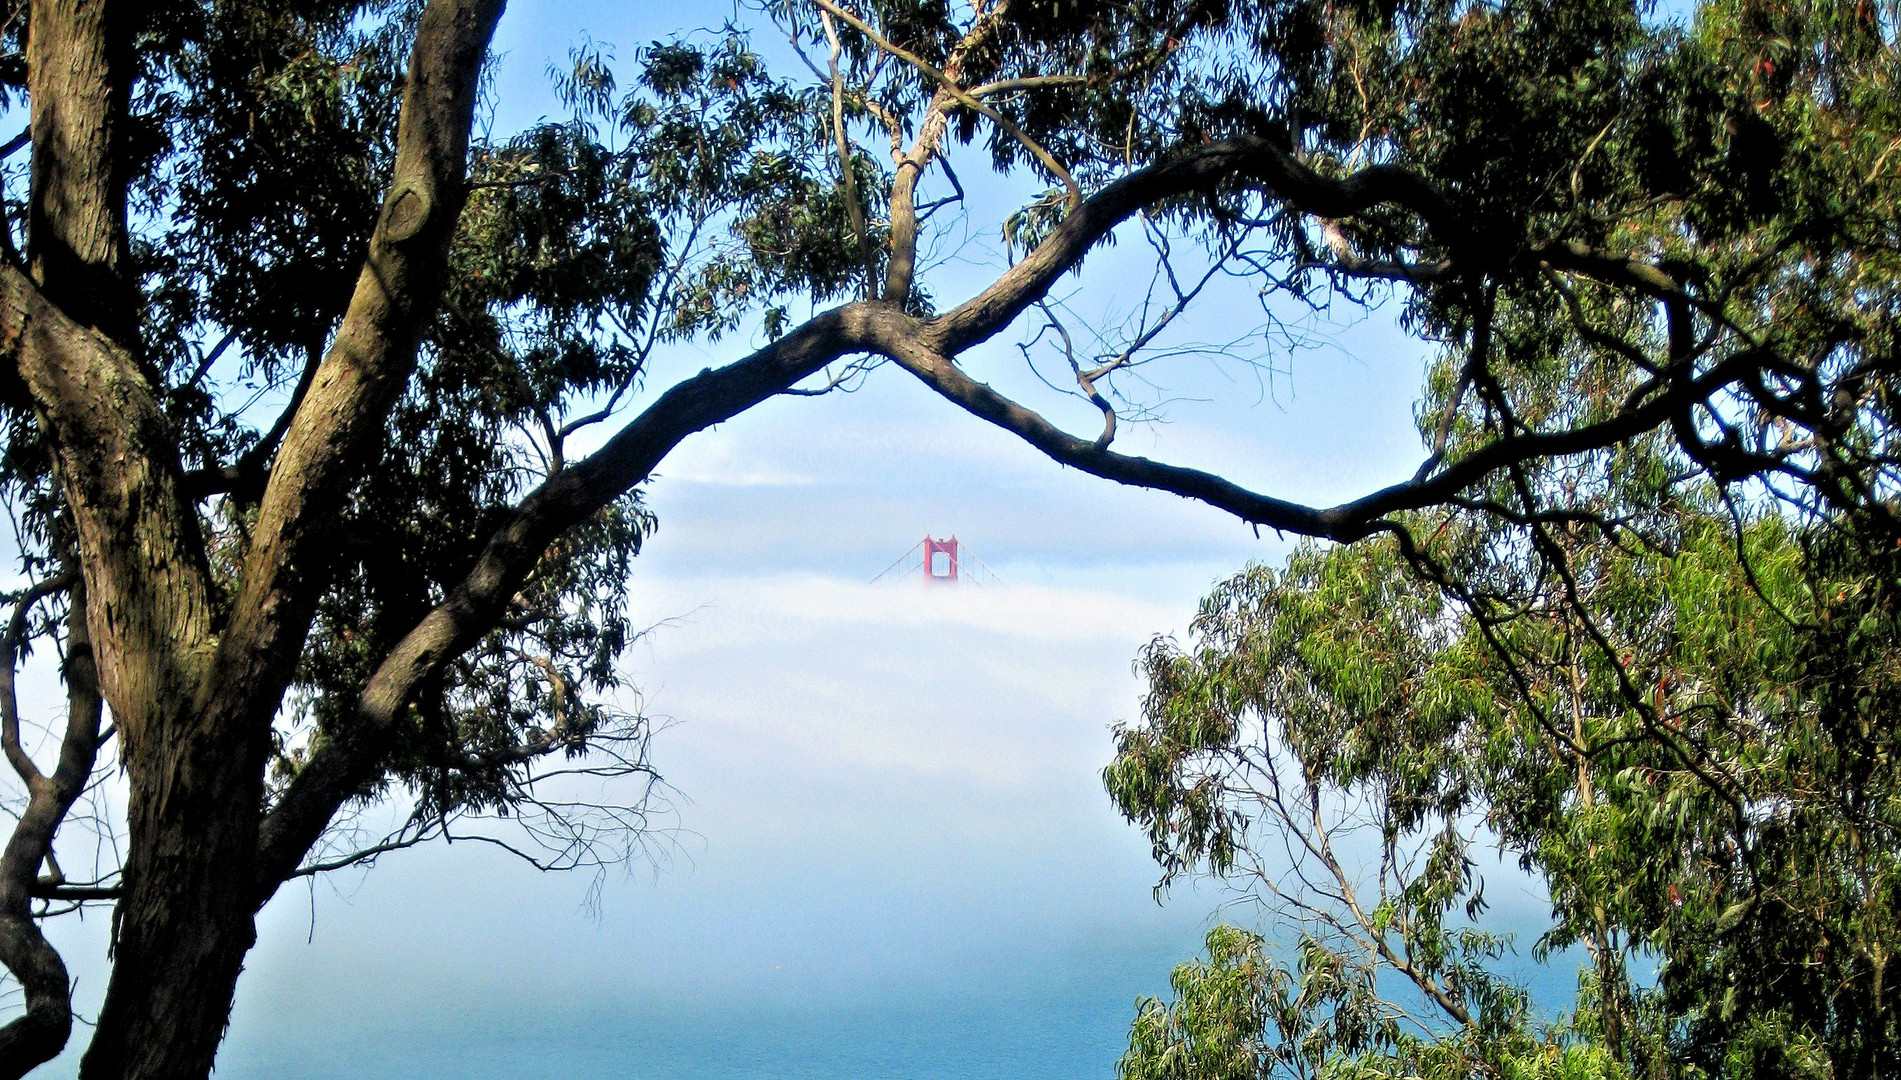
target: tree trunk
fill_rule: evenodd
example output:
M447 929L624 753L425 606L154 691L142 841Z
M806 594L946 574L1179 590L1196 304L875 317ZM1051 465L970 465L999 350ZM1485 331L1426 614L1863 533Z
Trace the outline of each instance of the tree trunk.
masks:
M381 419L408 380L423 325L435 307L462 198L467 144L481 65L504 0L432 0L418 21L398 130L392 187L352 303L310 390L295 412L261 501L255 535L229 602L229 620L214 631L204 618L208 577L189 501L178 498L176 451L157 437L119 458L85 463L106 479L105 492L75 491L71 469L65 483L76 505L163 509L130 529L80 529L90 555L88 577L135 580L152 588L102 617L129 657L112 699L131 781L124 891L115 912L114 966L104 1007L80 1071L85 1080L199 1080L211 1070L230 1012L244 958L256 940L255 913L281 877L260 878L259 838L272 727L322 583L324 525L364 459L385 434ZM141 393L110 394L109 409L159 417ZM92 417L62 423L62 461L73 455L71 435ZM126 486L143 487L149 496L127 500Z
M128 858L115 923L115 964L98 1026L81 1070L88 1077L205 1077L225 1025L243 956L255 938L253 871L268 723L262 734L222 725L203 694L215 604L192 505L181 493L175 440L137 356L137 299L127 269L125 120L133 73L127 0L47 0L31 5L27 49L33 141L28 257L43 298L13 290L28 316L19 359L54 450L57 473L73 510L101 686L112 708L131 785Z
M196 1080L209 1074L228 1019L244 957L255 941L255 873L262 770L244 762L234 769L228 752L195 755L188 746L164 763L160 777L135 785L129 808L130 853L124 873L125 893L116 910L117 932L112 973L99 1022L79 1072L83 1080ZM200 748L211 740L192 740Z
M202 1080L212 1068L246 955L256 940L255 911L304 852L302 846L278 852L288 865L262 877L259 841L272 728L323 582L323 531L364 458L384 435L382 418L409 378L423 326L434 310L462 198L467 144L481 65L504 0L432 0L418 21L399 125L392 188L351 306L306 400L296 409L261 501L255 541L229 594L215 587L170 423L140 357L136 292L127 273L125 118L132 76L127 0L44 0L31 5L27 48L34 151L27 273L0 263L0 318L53 452L55 472L73 513L100 687L112 709L130 788L127 855L114 920L113 972L81 1074L87 1080ZM30 936L6 936L5 913L26 911L27 895L0 895L0 959L48 987L64 986L56 954L44 965ZM12 1029L37 1053L61 1045L71 1021L38 997L40 1021ZM35 853L21 846L16 877L30 889Z

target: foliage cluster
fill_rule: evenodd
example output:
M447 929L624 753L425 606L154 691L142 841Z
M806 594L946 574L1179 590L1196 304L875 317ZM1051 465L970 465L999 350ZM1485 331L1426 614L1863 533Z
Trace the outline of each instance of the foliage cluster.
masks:
M1201 867L1244 880L1300 947L1283 965L1261 939L1226 927L1210 937L1210 960L1178 971L1176 1004L1152 1003L1137 1022L1128 1076L1229 1075L1173 1065L1174 1059L1243 1046L1294 1076L1397 1070L1396 1075L1510 1074L1552 1054L1600 1054L1607 1076L1873 1076L1897 1051L1895 951L1901 944L1901 798L1892 715L1901 642L1895 550L1805 534L1777 516L1756 519L1738 536L1730 519L1689 508L1666 543L1627 529L1609 537L1571 529L1561 569L1551 564L1510 610L1455 600L1409 566L1392 540L1297 552L1285 570L1254 568L1212 593L1195 625L1192 650L1159 640L1142 659L1151 688L1142 723L1124 730L1107 782L1123 812L1144 823L1170 875ZM1579 998L1566 1026L1547 1030L1536 1023L1499 936L1485 932L1484 844L1494 843L1548 890L1553 921L1532 948L1540 958L1583 956ZM1241 1044L1200 1030L1209 1010L1237 1007L1248 995L1265 1000ZM1497 546L1501 537L1472 535L1455 542Z
M1704 4L1686 28L1595 5L1472 7L1425 23L1342 4L1294 81L1324 137L1429 166L1498 233L1647 251L1696 289L1649 311L1582 279L1541 264L1504 269L1480 290L1413 273L1409 317L1447 342L1418 415L1428 448L1454 462L1504 433L1610 419L1647 394L1646 376L1675 364L1712 371L1738 355L1790 358L1707 408L1671 412L1665 424L1601 451L1511 466L1444 507L1394 521L1385 536L1350 547L1301 546L1283 569L1251 568L1207 598L1188 645L1160 639L1141 658L1151 693L1104 776L1118 807L1148 831L1165 879L1196 870L1237 879L1278 923L1267 937L1225 927L1209 936L1209 957L1177 971L1174 1001L1145 1005L1122 1067L1125 1076L1876 1076L1901 1055L1893 954L1901 944L1901 789L1894 730L1901 643L1895 503L1896 11L1886 4ZM1578 998L1562 1024L1535 1015L1487 921L1479 846L1494 843L1548 890L1553 918L1531 949L1541 959L1582 956ZM1366 220L1341 226L1336 242L1391 261L1417 250L1403 232Z

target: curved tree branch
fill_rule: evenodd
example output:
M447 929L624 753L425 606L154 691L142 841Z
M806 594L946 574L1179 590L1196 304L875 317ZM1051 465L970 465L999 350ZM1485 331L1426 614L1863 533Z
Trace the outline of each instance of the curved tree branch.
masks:
M1270 139L1242 137L1207 146L1177 159L1142 169L1108 185L1076 206L1046 240L981 293L927 324L922 344L940 355L954 356L1002 331L1120 224L1148 205L1233 180L1255 183L1300 212L1328 218L1349 217L1381 204L1398 205L1422 217L1436 241L1455 255L1477 251L1477 241L1442 193L1423 177L1397 166L1375 166L1337 180L1320 175Z
M234 464L220 468L197 470L187 473L185 479L188 496L196 502L217 494L228 494L245 503L256 503L266 490L270 477L270 463L315 380L323 358L321 341L308 348L305 363L290 397L272 426Z
M821 20L829 45L829 78L831 98L830 120L837 153L841 193L857 243L865 271L865 296L873 296L876 291L876 262L871 246L866 218L856 190L854 161L847 134L844 113L844 88L840 60L842 48L830 11L821 11Z
M59 1053L69 1037L72 1023L69 977L62 960L40 930L31 912L31 900L47 896L47 886L39 879L39 868L50 859L55 834L88 781L96 761L103 708L98 688L88 624L86 583L70 570L62 575L71 591L64 679L68 688L68 716L57 763L49 776L34 770L25 779L29 799L0 857L0 960L21 984L26 998L26 1012L0 1029L0 1080L18 1078ZM3 660L10 698L15 636L9 632Z
M264 902L317 841L338 809L380 777L385 747L416 689L497 625L514 594L555 539L647 478L662 458L689 435L742 413L851 353L868 351L912 322L889 305L861 301L826 313L739 362L703 372L672 387L595 453L550 478L524 500L506 524L492 536L471 572L383 660L360 696L349 724L339 731L329 732L266 818L260 839L258 903Z
M949 360L901 336L880 344L893 359L960 408L1019 436L1058 462L1119 483L1166 491L1215 506L1256 525L1344 542L1360 539L1382 529L1382 518L1442 503L1511 464L1543 458L1569 456L1612 447L1666 421L1675 412L1742 377L1749 365L1736 358L1692 379L1689 375L1663 385L1640 404L1599 422L1548 432L1530 432L1501 438L1435 472L1430 472L1330 508L1316 508L1254 492L1213 474L1110 451L1098 443L1065 433L1040 415L968 376Z
M36 583L20 594L0 642L0 749L20 779L29 786L44 780L44 776L22 746L16 682L19 653L27 639L28 624L33 607L45 598L69 589L77 576L69 571L60 573Z
M1401 206L1424 219L1436 241L1454 254L1476 249L1472 238L1438 190L1407 170L1382 165L1338 180L1322 177L1268 140L1249 138L1213 145L1179 159L1135 172L1080 203L1042 244L977 296L935 320L917 320L891 302L859 302L827 312L743 360L687 379L667 391L595 454L546 480L493 536L468 576L391 651L363 690L349 722L326 736L267 817L262 828L256 902L260 904L294 871L341 807L380 779L386 747L416 690L497 625L516 591L555 538L645 480L679 441L788 389L838 359L858 352L887 355L964 409L1016 434L1060 462L1124 484L1156 488L1204 501L1251 522L1319 537L1352 540L1383 528L1382 517L1449 498L1512 461L1598 449L1631 437L1732 377L1722 366L1693 379L1687 369L1615 418L1567 431L1525 433L1498 441L1430 475L1321 510L1256 493L1215 475L1116 453L1061 431L1042 417L967 377L950 358L1003 330L1116 227L1147 205L1232 179L1254 182L1302 212L1341 218L1384 203Z

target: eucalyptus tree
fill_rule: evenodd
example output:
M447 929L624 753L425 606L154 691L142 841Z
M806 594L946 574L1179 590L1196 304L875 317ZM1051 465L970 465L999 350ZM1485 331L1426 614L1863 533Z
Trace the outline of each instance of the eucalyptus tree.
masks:
M1190 648L1159 640L1142 659L1151 686L1141 723L1125 728L1107 779L1121 808L1146 826L1170 875L1205 869L1237 882L1274 924L1265 934L1224 926L1209 936L1210 955L1177 971L1175 998L1143 1006L1123 1066L1124 1076L1887 1076L1901 1044L1901 996L1892 975L1901 936L1901 789L1893 724L1901 643L1894 548L1798 530L1779 516L1758 516L1739 532L1729 515L1691 499L1641 524L1554 526L1555 553L1531 559L1506 531L1456 514L1431 522L1442 547L1505 589L1463 596L1416 570L1392 539L1296 554L1284 570L1256 567L1224 584L1205 601ZM1483 847L1495 845L1530 872L1550 899L1551 919L1531 951L1579 979L1569 1018L1535 1016L1506 936L1488 928Z
M1177 969L1172 998L1143 1003L1120 1069L1124 1077L1804 1077L1892 1075L1901 1037L1893 963L1901 920L1901 777L1895 771L1897 627L1893 456L1894 194L1896 11L1887 5L1704 4L1688 27L1650 30L1618 60L1580 63L1552 93L1628 78L1640 97L1605 118L1572 167L1540 180L1588 203L1595 182L1633 185L1596 219L1687 289L1650 311L1549 261L1522 280L1490 280L1459 322L1412 310L1447 332L1417 413L1426 446L1456 463L1483 456L1505 436L1627 415L1676 356L1720 379L1723 364L1778 358L1711 398L1617 444L1510 463L1440 505L1384 519L1381 534L1351 546L1302 545L1283 568L1253 567L1209 594L1186 642L1158 638L1140 660L1150 691L1104 777L1118 808L1147 831L1165 879L1200 872L1233 881L1269 920L1264 932L1222 926L1208 936L1208 954ZM1567 1017L1538 1016L1487 910L1481 847L1495 845L1545 888L1552 914L1532 953L1577 968L1579 992ZM1730 151L1683 171L1657 151L1698 139L1696 117L1718 120ZM1738 110L1710 111L1724 93L1740 93ZM1598 158L1622 163L1593 181Z
M113 905L113 974L81 1068L87 1078L203 1077L211 1067L259 909L284 883L447 832L469 814L525 815L553 866L610 859L639 837L641 806L567 806L539 781L568 768L645 776L642 720L611 709L614 659L629 637L622 595L650 521L639 490L679 442L769 399L907 375L1068 467L1205 501L1257 525L1342 542L1382 534L1423 560L1409 514L1448 505L1533 526L1580 495L1553 478L1647 436L1669 441L1670 463L1726 490L1755 476L1808 512L1889 520L1895 12L1889 4L1714 5L1699 37L1658 25L1631 3L1257 0L1084 4L1069 0L771 0L730 31L654 42L625 71L584 50L558 82L570 119L479 138L484 65L503 0L16 0L7 4L0 83L31 120L7 152L29 156L6 190L0 285L8 499L26 573L5 638L4 745L22 795L0 867L0 958L22 988L22 1011L0 1031L0 1074L21 1075L59 1052L73 1031L68 975L40 926L82 904ZM1204 471L1118 452L1117 420L1142 415L1145 368L1175 358L1209 280L1251 279L1268 303L1364 304L1399 296L1411 328L1445 355L1429 388L1429 453L1414 478L1334 507L1306 507ZM1127 324L1084 328L1051 291L1115 237L1149 239L1156 273ZM994 337L1056 363L1103 424L1078 436L972 375ZM81 824L73 808L114 760L125 775L124 858L69 880L55 848ZM947 297L928 269L953 213L1000 230L1011 261L973 296ZM35 642L56 652L68 704L44 762L24 734L12 673ZM1021 206L973 205L952 156L1047 189ZM663 388L645 384L654 351L690 339L733 357ZM357 842L352 814L385 803L408 811L397 834ZM247 387L278 391L276 420L252 422Z

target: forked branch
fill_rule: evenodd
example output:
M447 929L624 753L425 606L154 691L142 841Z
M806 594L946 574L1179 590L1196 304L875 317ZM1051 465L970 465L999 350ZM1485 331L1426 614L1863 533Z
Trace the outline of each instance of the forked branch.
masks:
M275 688L287 679L321 587L322 526L355 478L358 466L383 435L383 420L409 379L425 325L437 306L453 234L464 198L467 152L481 67L505 0L431 0L419 21L403 98L392 179L351 301L330 347L287 427L262 498L227 629L220 638L213 684L220 697L251 713L239 723L261 729L277 707Z
M1081 189L1069 172L1048 150L1022 130L1016 123L958 84L956 80L914 53L890 41L864 21L830 0L812 0L816 6L862 33L880 49L908 64L933 81L959 104L988 118L1021 144L1067 189L1072 206L1082 200Z

